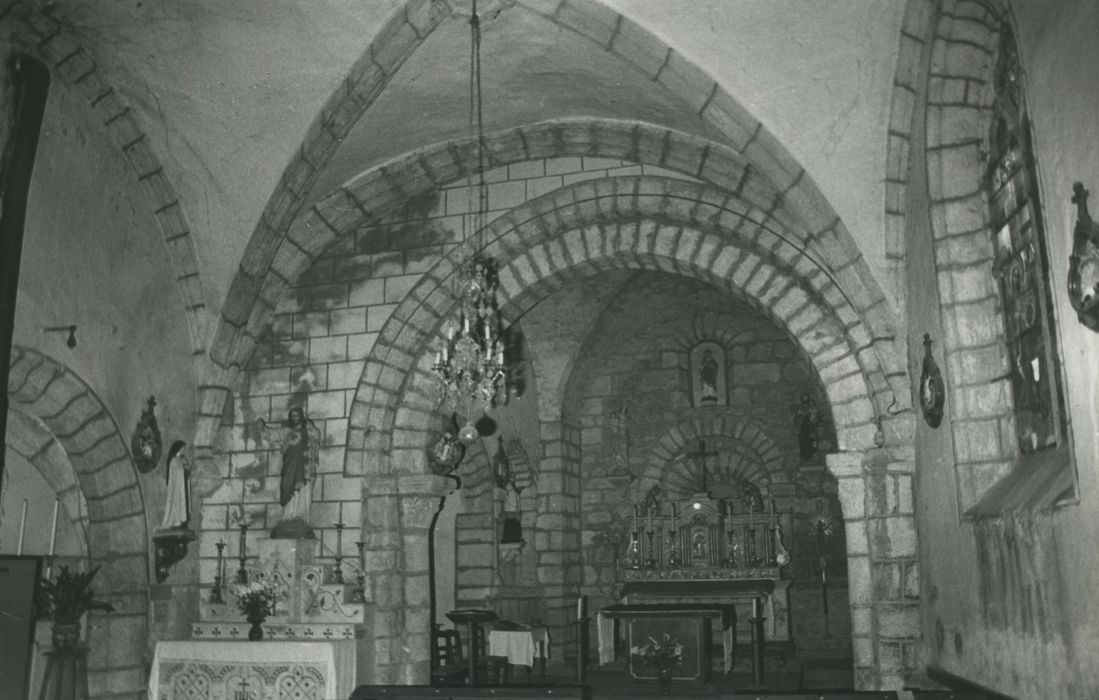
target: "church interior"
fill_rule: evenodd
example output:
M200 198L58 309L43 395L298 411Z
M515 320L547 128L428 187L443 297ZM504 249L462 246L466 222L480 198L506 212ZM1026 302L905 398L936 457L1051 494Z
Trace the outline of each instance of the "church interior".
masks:
M813 668L831 673L817 687L896 698L949 690L1022 700L1082 700L1099 696L1099 471L1099 226L1089 216L1088 191L1099 191L1099 5L1088 0L360 0L130 0L0 0L0 351L0 437L0 653L16 699L373 698L362 687L505 686L520 689L601 679L609 693L766 689L806 690Z

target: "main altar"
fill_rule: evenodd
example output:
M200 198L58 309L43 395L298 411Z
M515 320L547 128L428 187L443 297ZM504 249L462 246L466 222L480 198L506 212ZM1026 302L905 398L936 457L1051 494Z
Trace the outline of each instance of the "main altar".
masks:
M792 558L783 541L791 520L790 514L777 511L774 500L766 501L749 483L716 486L689 498L667 497L655 488L634 508L629 543L617 581L618 605L607 608L597 618L601 664L625 657L626 667L634 677L646 677L634 667L629 651L637 645L634 636L648 636L654 619L670 629L690 628L689 637L699 639L698 654L710 657L710 639L721 641L721 667L727 672L733 669L739 651L747 652L749 642L781 649L792 647L789 607L789 580L783 573ZM693 664L690 677L704 678L708 672ZM762 639L753 639L752 621L762 626ZM684 627L684 620L707 620ZM710 658L703 658L698 663L708 667Z
M220 587L224 575L219 560L219 582L204 592L197 620L192 624L191 639L157 643L149 681L149 700L176 700L200 696L212 700L244 700L291 697L303 700L333 700L349 697L355 687L372 682L374 653L372 639L365 633L373 607L362 600L361 588L346 584L332 567L316 563L319 540L259 539L255 558L242 565L230 586ZM250 625L235 605L233 586L258 581L276 592L275 611L262 622L263 640L249 641Z

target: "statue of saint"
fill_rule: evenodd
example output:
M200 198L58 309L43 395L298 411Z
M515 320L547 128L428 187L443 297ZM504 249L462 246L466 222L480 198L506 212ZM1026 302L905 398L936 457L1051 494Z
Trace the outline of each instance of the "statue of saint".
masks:
M315 535L309 523L309 515L312 499L312 485L316 475L319 458L320 431L306 416L303 408L295 406L289 410L286 425L282 427L270 427L262 418L257 421L262 439L279 448L281 453L279 502L283 509L281 520L272 530L271 537L277 539L313 539Z
M611 444L612 460L609 473L613 476L620 476L630 474L629 454L630 442L628 414L627 406L623 406L617 411L611 412L609 416L609 428Z
M164 515L159 530L188 529L190 504L189 483L190 464L184 449L188 443L178 439L172 444L168 453L166 478L167 482L166 502Z

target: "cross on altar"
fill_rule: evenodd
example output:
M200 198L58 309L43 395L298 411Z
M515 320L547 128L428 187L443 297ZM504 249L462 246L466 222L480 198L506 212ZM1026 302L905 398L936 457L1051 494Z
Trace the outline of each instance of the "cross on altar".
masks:
M706 462L711 457L716 457L719 453L716 451L706 451L706 444L704 440L699 440L699 447L697 452L690 452L686 454L698 468L701 472L702 487L701 492L709 492Z

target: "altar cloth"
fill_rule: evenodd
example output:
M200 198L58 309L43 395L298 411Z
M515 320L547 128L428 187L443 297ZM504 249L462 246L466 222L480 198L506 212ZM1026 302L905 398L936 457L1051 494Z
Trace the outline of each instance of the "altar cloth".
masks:
M355 641L271 642L187 640L159 642L156 647L148 684L148 697L152 700L180 700L193 697L201 689L201 696L210 700L236 700L243 697L264 700L338 700L349 697L355 686Z
M527 629L507 630L491 630L488 635L488 654L495 656L506 656L511 664L533 666L536 658L546 659L549 655L548 650L548 633L545 627L532 627Z

